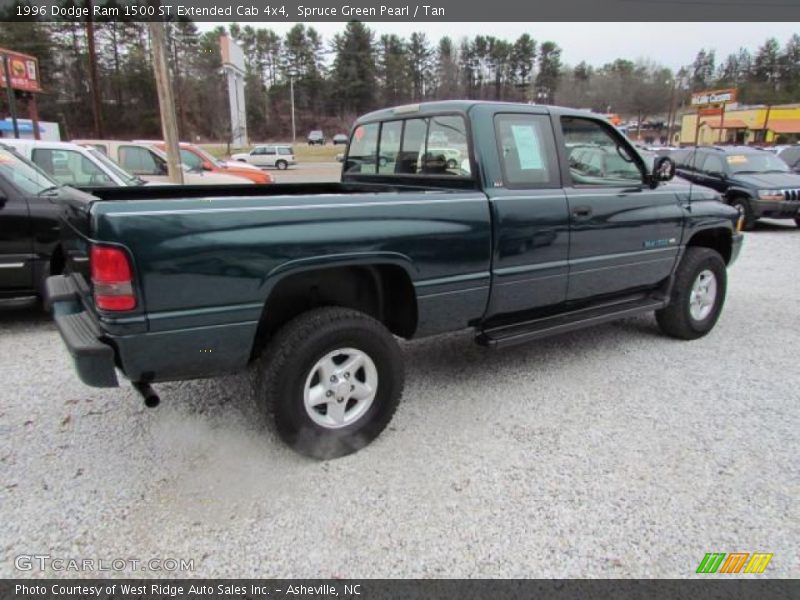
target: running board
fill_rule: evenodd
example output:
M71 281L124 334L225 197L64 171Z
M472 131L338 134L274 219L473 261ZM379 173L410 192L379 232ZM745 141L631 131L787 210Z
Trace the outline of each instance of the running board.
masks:
M601 306L592 307L534 320L481 330L476 337L477 343L492 348L500 348L523 343L536 339L580 329L660 309L668 304L668 300L652 297Z

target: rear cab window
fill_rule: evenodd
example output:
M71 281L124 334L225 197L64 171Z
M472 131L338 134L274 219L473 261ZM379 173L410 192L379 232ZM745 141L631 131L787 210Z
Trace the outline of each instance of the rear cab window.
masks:
M356 127L352 134L344 167L344 173L366 175L471 178L470 156L467 130L465 118L460 115L425 115L363 124Z

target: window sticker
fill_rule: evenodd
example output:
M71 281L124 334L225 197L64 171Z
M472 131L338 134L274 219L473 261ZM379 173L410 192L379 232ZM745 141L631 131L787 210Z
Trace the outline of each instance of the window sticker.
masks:
M731 155L726 157L727 163L732 165L735 164L746 164L748 161L746 156L742 155Z
M532 125L512 125L511 129L517 149L520 167L522 170L543 169L544 167L539 141Z

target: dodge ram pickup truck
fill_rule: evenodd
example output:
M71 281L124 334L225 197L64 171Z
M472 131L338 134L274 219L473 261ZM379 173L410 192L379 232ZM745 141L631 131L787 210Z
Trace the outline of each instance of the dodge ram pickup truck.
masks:
M650 170L626 138L605 120L589 113L554 107L452 100L380 110L361 117L353 126L340 182L241 187L212 192L202 187L119 189L63 198L66 274L47 279L48 303L81 379L91 386L117 386L120 371L152 406L159 402L152 383L213 376L250 368L255 371L256 393L281 437L298 452L322 459L353 453L381 434L398 406L405 376L398 341L472 327L478 342L494 349L651 311L664 334L691 341L710 332L719 318L726 292L727 268L738 256L742 240L740 214L711 189L670 182L675 164L660 156ZM457 149L465 159L455 164L434 148Z

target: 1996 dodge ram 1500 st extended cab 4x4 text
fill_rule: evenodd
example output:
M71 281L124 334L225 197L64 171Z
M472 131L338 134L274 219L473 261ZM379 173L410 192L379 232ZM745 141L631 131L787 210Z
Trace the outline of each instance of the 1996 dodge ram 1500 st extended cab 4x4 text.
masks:
M400 400L405 372L396 336L408 339L472 327L480 343L494 348L653 310L666 334L689 340L709 333L720 315L726 291L726 267L736 259L742 241L738 211L722 203L714 190L669 182L675 165L663 157L650 172L629 142L608 122L589 113L553 107L451 100L382 110L363 116L354 125L340 183L298 184L212 190L196 187L130 188L63 197L66 274L47 279L47 294L56 322L83 382L95 386L117 386L119 369L152 405L158 401L151 383L209 376L256 368L257 392L282 438L299 452L318 457L342 456L366 445L386 427Z

